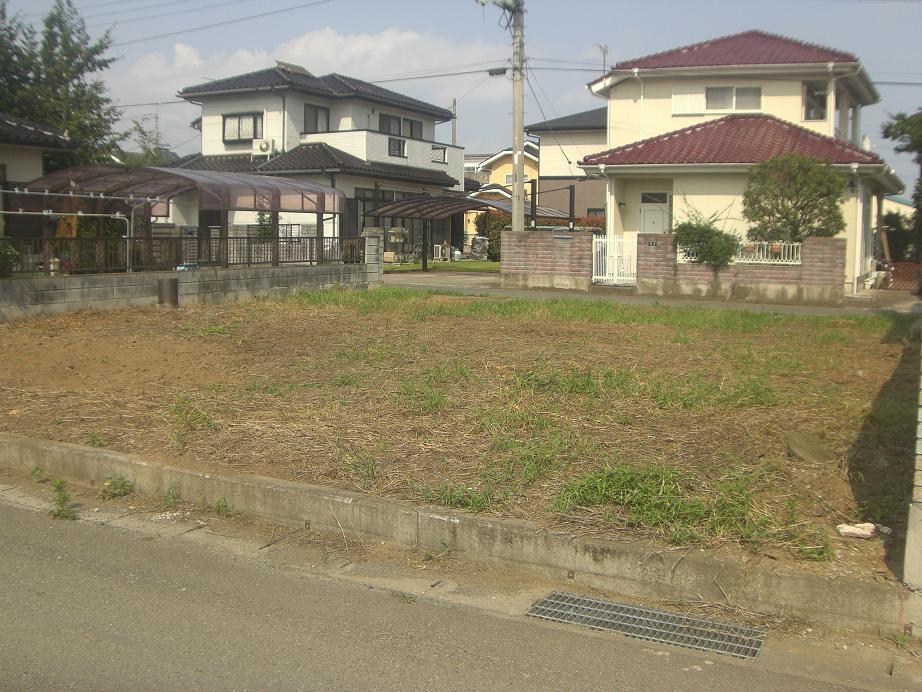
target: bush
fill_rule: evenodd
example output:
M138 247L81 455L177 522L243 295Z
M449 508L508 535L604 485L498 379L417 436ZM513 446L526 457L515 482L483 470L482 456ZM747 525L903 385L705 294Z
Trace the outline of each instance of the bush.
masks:
M676 226L674 230L676 246L688 252L695 262L702 263L717 269L728 266L735 257L741 246L741 241L736 235L719 230L711 224L696 222L685 222Z
M0 277L5 277L10 275L19 258L19 252L11 245L4 241L0 240Z

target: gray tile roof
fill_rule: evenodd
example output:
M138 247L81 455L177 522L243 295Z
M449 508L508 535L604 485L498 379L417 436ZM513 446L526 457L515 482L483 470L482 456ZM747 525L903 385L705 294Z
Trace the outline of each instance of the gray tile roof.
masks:
M528 125L524 128L528 133L536 132L590 130L605 130L607 126L607 107L599 108Z
M366 177L373 177L445 187L454 187L458 181L441 171L384 163L366 161L323 143L302 144L268 160L264 157L251 157L247 155L230 155L210 156L194 155L181 160L174 165L183 168L223 172L254 172L262 174L304 174L325 171L336 172Z
M56 149L64 149L73 148L72 144L64 132L56 128L35 123L0 111L0 143Z
M451 112L447 109L427 103L358 79L334 73L321 76L316 76L276 66L254 72L237 75L183 88L178 96L191 100L197 100L222 93L233 92L243 92L276 88L289 89L330 99L358 98L422 113L444 121L450 120Z

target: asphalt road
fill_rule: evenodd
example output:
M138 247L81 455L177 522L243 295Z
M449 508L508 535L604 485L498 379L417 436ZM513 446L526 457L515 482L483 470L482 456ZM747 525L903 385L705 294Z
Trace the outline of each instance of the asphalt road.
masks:
M771 665L648 645L611 634L597 633L431 601L397 597L391 592L336 581L218 553L178 540L157 539L123 530L80 522L55 521L42 513L0 503L0 690L93 689L171 690L366 689L521 689L740 690L842 689L789 673L783 661Z

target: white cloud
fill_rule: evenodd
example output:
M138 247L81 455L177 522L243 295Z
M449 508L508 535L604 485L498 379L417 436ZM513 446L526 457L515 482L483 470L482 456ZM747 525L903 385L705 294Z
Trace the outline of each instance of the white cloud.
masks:
M443 106L449 105L452 98L463 97L459 104L459 132L465 138L460 143L485 147L498 146L508 137L507 126L494 133L496 115L504 122L508 120L501 105L511 94L509 81L502 77L486 78L486 67L506 64L511 49L505 43L465 42L432 34L391 28L375 33L342 33L330 28L320 28L266 50L239 49L229 53L218 52L204 55L196 48L180 42L174 43L170 53L149 52L133 60L115 62L108 75L108 82L114 100L118 103L132 103L176 100L176 92L184 87L209 80L269 67L277 59L300 64L316 75L334 72L369 80L423 73L485 70L477 74L386 83L382 86ZM174 145L195 135L187 123L198 114L194 106L164 105L159 108L159 122L166 141ZM155 106L127 108L126 120L155 112ZM195 151L195 141L180 148L185 152Z

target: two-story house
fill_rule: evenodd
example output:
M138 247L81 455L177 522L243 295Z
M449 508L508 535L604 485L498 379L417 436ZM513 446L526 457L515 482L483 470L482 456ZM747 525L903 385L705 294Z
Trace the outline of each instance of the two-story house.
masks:
M0 208L3 208L3 189L9 190L26 184L31 181L42 176L44 171L44 157L46 153L70 149L74 146L65 132L49 126L30 121L5 113L0 113ZM6 232L36 233L42 224L38 219L20 216L0 214L0 237L9 233Z
M435 124L451 120L451 111L354 78L336 74L316 76L300 66L278 61L274 67L187 87L178 92L181 98L201 105L201 118L194 123L201 129L201 153L177 162L178 167L209 171L254 173L305 180L335 187L346 195L346 208L338 224L325 225L325 233L347 237L358 236L366 222L365 212L383 203L418 196L463 190L463 148L435 140ZM255 212L233 212L230 223L238 226L255 223ZM297 214L282 214L280 224L313 224L315 219L301 219ZM433 228L435 243L452 230L447 222ZM412 231L421 222L408 220L398 222ZM460 235L460 218L454 231ZM389 225L391 220L381 220L381 225Z
M564 210L569 208L569 186L575 186L575 216L604 216L607 187L605 179L598 175L591 177L577 163L586 156L607 148L607 106L528 125L524 128L527 134L538 138L540 167L539 171L540 201L542 205Z
M847 225L846 289L855 291L859 281L874 269L873 244L874 215L885 195L900 192L903 184L879 156L861 147L861 108L879 101L879 94L858 58L849 53L759 31L749 31L617 63L609 73L588 85L592 92L607 99L607 150L585 156L580 162L583 169L607 180L607 231L609 235L668 231L691 214L715 215L724 229L745 236L748 226L742 215L742 200L749 168L783 153L794 152L828 162L849 176L849 184L842 206Z

